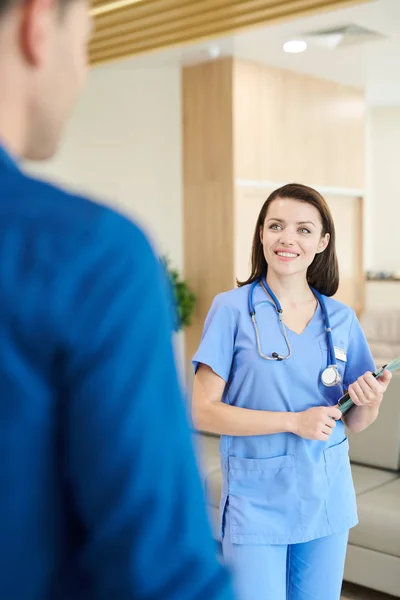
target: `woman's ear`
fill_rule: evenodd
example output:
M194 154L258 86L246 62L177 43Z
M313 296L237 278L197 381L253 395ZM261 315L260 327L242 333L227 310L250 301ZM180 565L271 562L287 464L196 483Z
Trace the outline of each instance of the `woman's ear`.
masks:
M260 226L260 239L262 245L263 243L263 226Z
M328 247L330 239L330 234L326 232L325 236L322 237L320 241L317 253L321 253Z

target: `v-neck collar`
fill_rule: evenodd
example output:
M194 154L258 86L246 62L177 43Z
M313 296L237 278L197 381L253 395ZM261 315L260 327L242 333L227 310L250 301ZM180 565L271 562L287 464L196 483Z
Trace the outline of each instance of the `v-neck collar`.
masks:
M324 320L321 305L317 297L317 305L312 317L300 334L294 331L284 323L284 326L292 340L300 340L306 337L310 334L314 336L319 334L321 329L321 324ZM261 285L257 285L256 290L258 290L257 297L258 297L255 301L256 310L258 305L265 303L270 304L276 312L277 319L279 319L275 303Z
M315 322L320 323L320 318L322 310L320 303L317 298L317 305L315 310L311 318L301 333L297 333L284 323L284 325L289 334L296 338L300 338L307 334L309 331L313 331L315 327L314 326Z

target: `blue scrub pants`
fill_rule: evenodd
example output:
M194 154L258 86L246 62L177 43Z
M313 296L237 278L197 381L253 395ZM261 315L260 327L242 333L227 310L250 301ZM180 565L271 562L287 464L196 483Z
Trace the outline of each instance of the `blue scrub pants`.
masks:
M287 546L283 545L244 545L232 544L230 540L228 516L226 514L224 537L222 545L224 560L232 571L238 600L340 600L341 591L348 538L348 532L333 535L304 543Z

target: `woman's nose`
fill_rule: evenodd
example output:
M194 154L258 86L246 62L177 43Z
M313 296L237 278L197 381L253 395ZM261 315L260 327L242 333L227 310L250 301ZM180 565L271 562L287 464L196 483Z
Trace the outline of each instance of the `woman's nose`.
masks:
M289 246L293 245L295 242L295 232L292 231L288 229L286 229L281 232L280 241L283 244Z

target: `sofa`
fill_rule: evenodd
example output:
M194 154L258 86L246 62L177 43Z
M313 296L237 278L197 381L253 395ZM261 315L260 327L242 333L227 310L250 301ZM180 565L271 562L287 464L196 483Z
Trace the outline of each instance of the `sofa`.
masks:
M359 525L351 530L345 570L345 580L369 588L386 593L395 597L400 597L400 372L395 373L382 405L379 418L371 427L358 435L348 434L350 445L350 457L358 504ZM361 322L378 367L385 364L400 354L400 312L376 313L370 310L362 317ZM210 434L197 433L195 437L207 505L217 541L217 525L221 488L221 474L219 460L219 437Z

